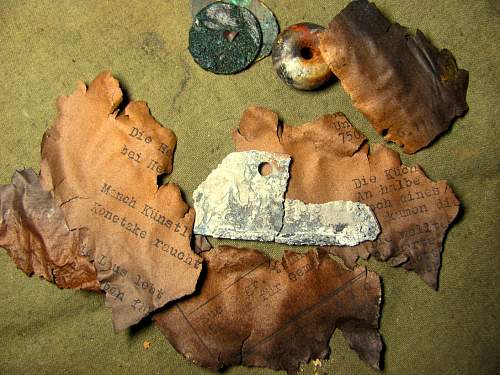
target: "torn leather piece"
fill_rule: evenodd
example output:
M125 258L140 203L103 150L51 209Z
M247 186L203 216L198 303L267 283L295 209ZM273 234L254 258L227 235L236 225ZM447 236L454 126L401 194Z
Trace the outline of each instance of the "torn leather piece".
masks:
M353 246L363 241L375 239L380 231L376 218L369 207L362 203L346 201L337 201L320 204L306 204L297 200L284 199L289 175L288 170L291 160L288 155L258 151L234 152L225 157L219 165L193 193L194 205L197 214L193 233L223 238L268 241L274 241L294 245L344 245Z
M312 122L295 127L279 123L277 114L265 108L250 107L243 114L239 128L233 132L233 140L238 151L255 150L288 154L292 157L288 187L285 198L318 204L338 200L344 200L364 203L372 209L380 225L381 233L375 241L365 242L353 247L329 247L331 253L341 256L351 268L358 256L366 259L370 254L394 266L402 265L406 269L415 271L429 286L436 288L443 240L448 227L458 213L459 203L450 186L444 181L434 182L427 178L420 166L403 166L398 154L381 145L375 144L370 152L367 144L363 144L366 138L350 124L346 117L340 113L324 116Z
M31 168L14 172L11 184L0 186L0 246L5 247L18 268L29 276L34 275L39 276L55 284L60 288L71 288L95 291L100 290L95 269L90 259L85 256L85 240L86 234L84 229L69 231L62 211L49 192L42 189L38 176Z
M329 340L336 328L340 329L351 347L370 366L378 368L382 343L378 328L381 293L379 276L362 266L347 270L320 249L304 254L286 251L280 263L255 250L223 246L201 254L207 264L207 272L199 293L175 303L166 310L154 315L156 324L178 352L194 363L215 370L233 366L263 367L295 373L300 365L317 358L328 358L330 353Z
M201 269L201 258L191 250L190 241L195 212L183 200L178 185L169 184L158 187L157 177L171 172L176 139L173 131L162 127L150 114L145 102L130 102L119 116L118 107L122 100L122 94L117 80L108 72L103 72L87 87L81 81L74 93L67 97L60 97L58 102L59 116L53 127L46 132L42 144L41 176L45 188L52 191L57 202L62 208L70 229L87 228L89 252L93 258L101 288L106 292L106 305L112 309L114 330L122 330L138 322L145 316L169 302L193 292Z
M439 50L431 44L418 29L415 36L409 34L408 30L397 23L390 23L374 5L364 0L351 2L341 13L334 17L326 31L319 35L321 54L353 100L354 104L367 118L379 134L385 135L385 139L400 144L404 152L411 154L426 146L434 139L448 128L453 119L467 112L466 94L468 83L468 72L458 68L452 53L445 49Z

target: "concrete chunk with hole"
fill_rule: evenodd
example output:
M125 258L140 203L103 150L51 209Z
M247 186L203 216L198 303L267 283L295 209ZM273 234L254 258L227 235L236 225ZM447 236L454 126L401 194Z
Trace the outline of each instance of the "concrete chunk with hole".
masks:
M267 241L273 241L277 232L281 229L283 217L283 202L289 176L288 170L291 159L288 155L258 151L230 153L196 190L193 195L196 214L194 230L196 234L224 238Z

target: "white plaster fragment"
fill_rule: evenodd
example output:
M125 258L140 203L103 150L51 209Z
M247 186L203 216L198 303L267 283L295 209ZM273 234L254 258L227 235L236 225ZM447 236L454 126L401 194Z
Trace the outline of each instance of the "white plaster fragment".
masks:
M258 151L248 151L230 153L196 190L193 195L196 218L193 233L221 238L280 242L292 245L341 245L354 246L364 241L375 240L380 231L377 220L370 207L362 203L347 201L333 201L321 204L307 204L298 200L284 199L289 176L288 170L291 159L288 155ZM266 162L272 169L269 175L263 176L258 168Z
M276 242L294 245L341 245L354 246L366 240L375 240L380 231L378 223L370 207L362 203L349 201L333 201L322 204L306 204L299 200L293 200L285 199L283 226L275 238Z
M230 153L196 190L193 195L196 214L194 233L224 238L267 241L273 241L276 234L282 226L283 214L283 202L289 176L288 169L291 158L287 155L257 151ZM259 171L259 166L267 162L272 169L269 175L263 176Z

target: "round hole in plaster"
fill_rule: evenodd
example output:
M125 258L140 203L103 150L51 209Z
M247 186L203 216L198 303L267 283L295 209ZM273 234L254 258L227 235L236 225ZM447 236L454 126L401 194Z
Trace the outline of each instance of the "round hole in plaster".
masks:
M258 170L260 174L260 175L265 177L271 174L272 170L272 167L270 163L266 162L259 163Z

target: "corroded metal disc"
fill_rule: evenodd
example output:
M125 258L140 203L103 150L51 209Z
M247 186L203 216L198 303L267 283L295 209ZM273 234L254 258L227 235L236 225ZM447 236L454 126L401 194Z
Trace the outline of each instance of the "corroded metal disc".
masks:
M262 45L262 37L259 23L252 13L245 8L220 2L216 2L207 6L197 13L189 34L189 49L195 61L204 69L219 74L232 74L241 71L253 62L258 55Z
M262 46L257 59L258 60L262 59L270 54L272 49L272 46L279 33L279 25L273 13L265 4L258 0L222 0L222 2L229 3L243 7L247 9L255 16L259 23L262 34ZM217 1L218 0L191 0L191 10L193 17L202 9L208 5Z

